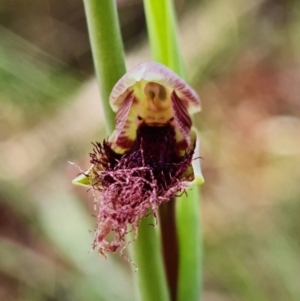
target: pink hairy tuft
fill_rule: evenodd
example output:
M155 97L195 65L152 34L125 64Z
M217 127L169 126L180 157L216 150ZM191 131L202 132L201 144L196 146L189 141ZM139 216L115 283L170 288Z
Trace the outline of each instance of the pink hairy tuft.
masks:
M121 252L127 246L125 238L128 233L134 231L137 237L138 227L141 219L150 214L156 216L158 207L163 203L180 194L184 193L192 176L188 172L194 152L194 148L188 151L181 157L176 149L175 132L170 124L163 127L154 127L143 125L137 130L137 138L131 150L123 155L118 154L111 149L109 142L98 143L94 144L94 151L90 154L93 167L88 176L95 193L95 202L97 210L97 225L94 238L93 248L98 250L104 256L121 248Z

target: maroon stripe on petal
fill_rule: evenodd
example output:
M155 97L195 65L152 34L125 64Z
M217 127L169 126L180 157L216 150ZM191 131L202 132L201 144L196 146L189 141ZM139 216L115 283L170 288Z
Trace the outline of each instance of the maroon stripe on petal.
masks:
M126 97L122 103L116 115L116 120L115 118L116 126L116 134L118 137L123 129L124 129L129 113L134 99L133 92L130 92Z
M190 144L190 132L192 124L192 121L190 117L186 106L182 100L178 97L175 91L173 91L171 95L171 98L175 121L179 129L188 145Z
M127 137L123 136L120 136L117 138L116 145L124 149L130 149L132 147L133 143L133 141Z

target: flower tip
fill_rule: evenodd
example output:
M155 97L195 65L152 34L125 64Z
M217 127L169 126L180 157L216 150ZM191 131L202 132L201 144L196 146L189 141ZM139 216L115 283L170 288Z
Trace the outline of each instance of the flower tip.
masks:
M72 180L72 184L81 186L90 187L91 187L90 181L89 180L87 176L83 174L80 174L80 175L76 177L76 178Z
M202 175L195 175L195 177L193 181L192 180L191 185L193 184L200 185L204 184L205 181Z

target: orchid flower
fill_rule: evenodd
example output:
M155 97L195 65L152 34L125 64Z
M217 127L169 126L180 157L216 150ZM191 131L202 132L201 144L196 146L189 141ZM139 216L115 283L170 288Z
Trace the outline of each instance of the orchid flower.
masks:
M105 257L107 252L114 252L118 249L126 247L125 235L133 230L137 236L138 227L140 219L151 214L156 215L158 207L172 198L186 192L190 184L202 184L204 180L201 172L199 154L199 142L196 132L192 127L191 114L201 111L200 101L195 91L173 72L163 65L152 62L147 62L139 65L128 72L117 82L110 95L110 103L112 110L116 113L115 130L108 140L101 143L95 143L93 151L90 155L92 166L73 180L74 184L91 187L95 193L95 201L98 212L97 220L98 224L95 234L93 247ZM111 232L114 236L107 239Z

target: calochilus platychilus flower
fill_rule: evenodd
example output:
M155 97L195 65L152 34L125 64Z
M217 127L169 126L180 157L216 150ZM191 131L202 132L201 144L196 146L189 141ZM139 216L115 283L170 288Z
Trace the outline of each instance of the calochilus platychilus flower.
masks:
M92 166L72 181L76 184L90 187L94 192L94 200L97 210L97 227L95 231L93 247L106 257L106 252L114 252L118 249L126 247L125 235L132 231L137 234L139 222L142 218L151 214L157 215L157 208L163 203L180 194L187 192L189 185L204 183L200 167L199 142L196 132L192 127L191 115L201 110L200 101L195 91L173 72L163 65L152 62L146 62L137 66L128 72L117 82L110 95L110 103L112 110L116 113L115 130L109 138L101 143L95 143L93 151L90 155Z

